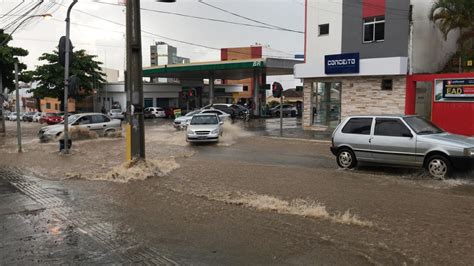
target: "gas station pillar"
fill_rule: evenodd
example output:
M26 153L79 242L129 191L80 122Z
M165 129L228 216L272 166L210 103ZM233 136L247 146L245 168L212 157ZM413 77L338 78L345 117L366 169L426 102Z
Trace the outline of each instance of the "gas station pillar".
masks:
M259 92L259 73L256 69L253 74L254 89L253 92L253 112L254 116L260 116L260 111Z

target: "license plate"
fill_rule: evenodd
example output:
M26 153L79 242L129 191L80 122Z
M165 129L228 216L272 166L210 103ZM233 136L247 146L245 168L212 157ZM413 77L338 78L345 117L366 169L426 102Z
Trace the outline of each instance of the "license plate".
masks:
M198 136L198 139L207 139L207 136Z

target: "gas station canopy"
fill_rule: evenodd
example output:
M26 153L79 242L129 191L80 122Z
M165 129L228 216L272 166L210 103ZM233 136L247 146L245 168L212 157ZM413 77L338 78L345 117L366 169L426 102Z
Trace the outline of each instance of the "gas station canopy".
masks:
M268 76L281 75L293 75L294 65L303 62L299 60L272 58L259 58L257 59L235 60L223 61L201 62L197 63L181 64L166 65L144 68L143 73L143 77L150 77L175 78L184 80L203 79L207 79L211 77L217 79L237 80L254 77L255 72Z

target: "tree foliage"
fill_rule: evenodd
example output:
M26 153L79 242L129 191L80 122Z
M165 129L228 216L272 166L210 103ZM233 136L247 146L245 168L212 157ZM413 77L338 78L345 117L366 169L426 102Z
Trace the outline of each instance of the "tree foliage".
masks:
M474 0L438 0L434 2L430 11L429 18L436 23L446 39L449 33L454 30L460 30L460 35L458 42L459 48L463 50L468 49L472 49L474 34Z
M12 39L10 36L10 40L6 42L3 46L0 46L0 68L2 79L3 88L6 92L15 90L15 84L14 61L18 62L18 66L19 72L20 72L28 67L24 64L19 62L18 57L28 56L28 51L24 49L16 47L12 47L8 46L8 42ZM8 34L4 33L3 29L0 29L0 44L7 38L9 38ZM19 80L25 81L20 74Z
M32 91L37 98L50 97L62 99L64 96L64 67L60 65L58 51L56 50L51 53L44 53L39 58L40 61L46 61L46 63L37 67L32 73L32 79L39 82L39 83L36 89ZM105 81L101 66L101 62L94 60L98 56L92 55L88 55L85 50L77 50L72 55L72 63L69 69L70 76L74 75L78 77L80 81L80 93L73 98L79 99L92 94L94 89L100 89L103 85Z

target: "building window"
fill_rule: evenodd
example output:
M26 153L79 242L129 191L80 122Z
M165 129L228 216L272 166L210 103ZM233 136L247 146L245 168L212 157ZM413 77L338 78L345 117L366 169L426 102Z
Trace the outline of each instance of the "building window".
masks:
M322 24L320 25L319 26L319 36L326 35L330 34L329 33L329 24Z
M377 42L384 41L385 29L385 18L384 16L381 16L377 17L366 18L365 17L363 26L364 42L365 43Z
M243 86L243 91L248 91L248 86Z
M391 79L384 79L383 78L382 83L381 89L384 90L393 90L393 80Z
M59 104L55 104L55 110L59 110L58 105Z
M46 109L51 109L51 103L46 103Z

